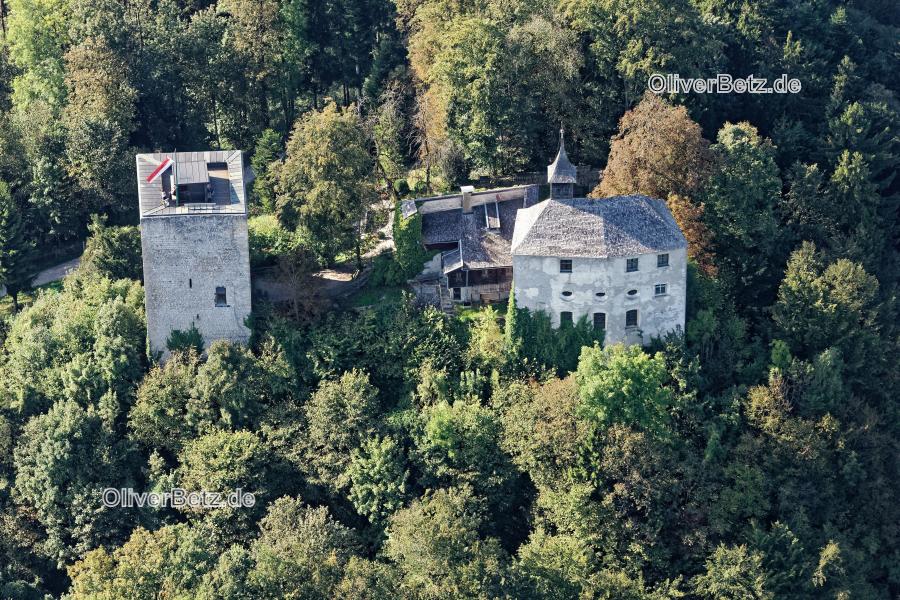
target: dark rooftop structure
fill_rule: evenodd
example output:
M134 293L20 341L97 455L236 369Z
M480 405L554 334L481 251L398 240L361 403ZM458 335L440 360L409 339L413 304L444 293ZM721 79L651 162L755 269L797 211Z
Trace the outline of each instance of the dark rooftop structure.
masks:
M518 210L537 203L538 187L533 185L478 192L465 187L462 194L421 199L416 211L422 215L422 228L423 242L428 248L445 250L442 267L445 273L461 268L475 270L513 266L510 248Z
M246 213L245 185L252 180L252 173L244 169L242 152L233 150L223 151L183 152L144 154L136 155L139 203L141 217L162 216L200 213Z
M663 201L638 195L597 199L549 199L520 212L511 250L512 254L523 255L573 257L611 257L630 256L686 248L686 239Z

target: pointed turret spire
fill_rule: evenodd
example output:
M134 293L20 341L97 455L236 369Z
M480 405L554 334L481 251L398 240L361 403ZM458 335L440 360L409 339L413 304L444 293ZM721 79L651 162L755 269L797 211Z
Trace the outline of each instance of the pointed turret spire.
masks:
M561 127L560 132L559 149L556 158L552 164L548 166L548 182L551 188L551 199L564 198L573 198L573 187L577 180L577 169L569 160L565 149L564 140L564 129Z

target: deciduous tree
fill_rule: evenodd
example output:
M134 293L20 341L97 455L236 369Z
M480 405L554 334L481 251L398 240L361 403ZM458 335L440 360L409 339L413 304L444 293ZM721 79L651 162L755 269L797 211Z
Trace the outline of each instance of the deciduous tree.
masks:
M668 419L668 410L673 400L671 391L664 386L667 376L663 354L650 355L644 352L640 346L625 346L618 344L606 348L586 347L582 351L575 377L582 402L580 409L583 415L602 429L617 424L636 427L654 434L665 434Z
M332 103L319 112L314 111L298 119L288 143L286 161L279 165L276 172L277 213L281 222L291 229L302 228L316 253L327 262L332 262L339 252L355 248L359 254L358 222L373 197L371 182L372 162L364 130L355 110L351 108L340 110Z

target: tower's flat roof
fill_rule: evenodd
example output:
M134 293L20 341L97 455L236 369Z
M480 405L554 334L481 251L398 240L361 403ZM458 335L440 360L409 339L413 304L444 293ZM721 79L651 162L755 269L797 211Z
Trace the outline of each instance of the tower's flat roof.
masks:
M245 176L242 152L238 150L221 151L181 152L142 154L136 155L136 164L140 217L149 217L194 214L227 213L246 214ZM171 187L173 173L179 185L205 186L209 184L212 193L211 202L167 202L164 196L164 185ZM166 159L174 160L174 166L151 182L147 180Z

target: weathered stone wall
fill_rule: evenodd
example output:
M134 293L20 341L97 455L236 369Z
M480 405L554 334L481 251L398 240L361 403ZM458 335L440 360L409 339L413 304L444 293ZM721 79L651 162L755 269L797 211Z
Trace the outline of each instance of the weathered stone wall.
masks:
M151 350L166 353L166 341L173 329L188 330L193 324L200 331L207 346L215 340L225 339L246 344L251 333L244 322L251 310L251 293L247 218L245 214L189 214L185 215L144 218L141 223L141 229L147 327ZM226 287L227 306L215 306L216 287Z
M639 271L626 274L626 257L605 259L597 258L572 258L572 273L559 273L559 257L513 256L514 286L516 302L519 307L545 311L551 315L554 326L559 326L561 311L571 311L575 321L586 315L591 323L595 312L606 313L606 343L649 343L652 337L658 337L677 328L684 329L686 301L686 250L669 250L669 267L658 268L656 254L639 255ZM626 310L638 309L638 328L625 330ZM667 284L667 294L655 296L655 284ZM637 290L637 295L628 296L628 290ZM573 292L569 297L563 296L565 291ZM599 292L606 293L603 297L595 296Z

